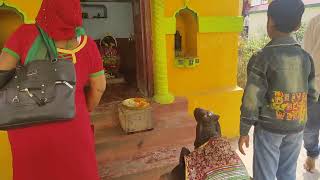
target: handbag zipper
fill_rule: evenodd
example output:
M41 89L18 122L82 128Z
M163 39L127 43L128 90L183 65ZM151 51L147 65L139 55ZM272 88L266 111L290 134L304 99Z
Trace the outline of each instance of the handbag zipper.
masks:
M41 98L39 98L35 95L30 92L28 88L23 89L19 90L22 92L26 92L29 96L29 97L35 101L39 106L43 106L47 103L48 99L46 98L39 99Z
M66 81L56 81L55 84L63 84L67 86L71 89L75 88L68 82Z
M28 88L23 89L19 90L22 92L25 92L31 97L35 96L31 93L30 92Z

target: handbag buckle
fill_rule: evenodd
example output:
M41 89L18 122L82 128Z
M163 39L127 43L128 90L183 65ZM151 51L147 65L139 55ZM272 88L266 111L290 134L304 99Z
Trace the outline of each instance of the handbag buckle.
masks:
M12 103L19 103L20 101L18 97L19 96L15 96L12 100Z
M43 98L40 100L44 103L42 104L46 104L48 101L48 99L47 98Z
M59 60L56 58L55 58L51 60L51 63L55 63Z

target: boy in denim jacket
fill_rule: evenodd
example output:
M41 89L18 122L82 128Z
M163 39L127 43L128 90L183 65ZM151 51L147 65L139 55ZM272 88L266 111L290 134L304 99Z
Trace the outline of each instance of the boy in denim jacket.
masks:
M296 180L296 172L297 160L301 149L304 125L307 119L307 101L317 101L318 95L315 86L315 72L312 58L299 45L289 34L299 29L304 11L304 3L300 0L275 0L269 5L268 12L268 20L267 29L269 37L272 39L262 50L251 58L248 65L248 80L243 97L241 111L239 150L244 155L243 145L249 146L249 138L248 134L251 127L255 124L254 139L254 154L253 173L254 179L259 180L292 180Z

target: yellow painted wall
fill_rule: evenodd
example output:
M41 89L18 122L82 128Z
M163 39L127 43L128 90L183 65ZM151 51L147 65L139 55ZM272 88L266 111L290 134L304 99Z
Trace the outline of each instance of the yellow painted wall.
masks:
M237 82L237 67L238 33L206 33L206 34L197 34L198 42L197 48L198 50L198 56L200 60L200 65L194 68L177 68L174 63L174 35L167 35L168 70L169 78L169 85L170 91L176 95L206 92L211 90L235 87Z
M239 0L189 0L189 7L193 10L197 12L202 16L237 16L239 15L239 11L240 5ZM165 0L165 16L174 16L175 13L180 9L184 7L186 0Z
M6 27L4 28L0 28L0 49L2 49L4 44L6 40L11 34L13 32L23 23L23 17L15 12L17 11L1 8L0 9L0 27Z
M13 175L12 160L12 156L10 144L8 138L8 134L4 131L0 131L0 179L3 180L12 180Z
M17 13L13 12L13 10L4 10L4 8L0 8L0 27L6 27L0 29L0 49L2 49L2 47L8 36L10 36L12 32L14 32L17 27L19 27L19 25L23 23L20 18L17 14L18 13L23 16L24 23L34 23L35 18L41 5L42 0L34 0L30 1L18 0L0 0L0 6L4 4L10 7L11 8L15 8L17 12Z
M25 17L25 22L28 23L33 23L36 16L37 16L39 8L40 8L42 0L0 0L0 5L2 5L4 3L8 6L14 7L15 8L21 12Z
M165 10L165 16L170 17L174 16L179 10L185 6L185 0L164 0Z
M7 132L4 131L0 131L0 180L12 180L13 178L12 158L11 149L8 137ZM33 23L36 16L40 7L42 0L0 0L0 7L4 2L8 6L16 8L19 12L23 14L25 23ZM16 29L21 22L18 16L10 11L9 13L1 14L0 20L0 47L1 47L6 38ZM4 20L1 18L5 18Z
M167 35L166 38L168 66L169 90L176 96L186 96L189 101L189 112L191 113L195 107L201 107L209 109L221 115L220 123L222 127L223 135L229 137L234 137L239 135L239 129L240 109L242 93L242 89L237 87L237 69L238 49L239 33L234 32L232 33L221 32L217 33L196 33L196 38L195 42L200 63L196 68L179 68L175 66L174 59L174 35ZM219 1L213 0L190 0L188 8L193 9L199 16L240 16L239 8L240 4L238 0ZM178 11L184 7L184 0L165 0L165 15L170 17L175 15ZM177 22L177 28L189 28L193 23L187 23L188 27L184 27L178 17ZM184 43L193 43L189 40L183 39Z

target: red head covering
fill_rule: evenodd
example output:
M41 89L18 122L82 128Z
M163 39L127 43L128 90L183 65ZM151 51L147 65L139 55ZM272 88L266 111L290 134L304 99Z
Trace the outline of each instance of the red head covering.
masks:
M75 37L75 32L76 28L82 25L82 13L81 9L80 0L43 0L42 5L40 9L37 17L36 22L51 38L55 40L65 40L70 39Z

